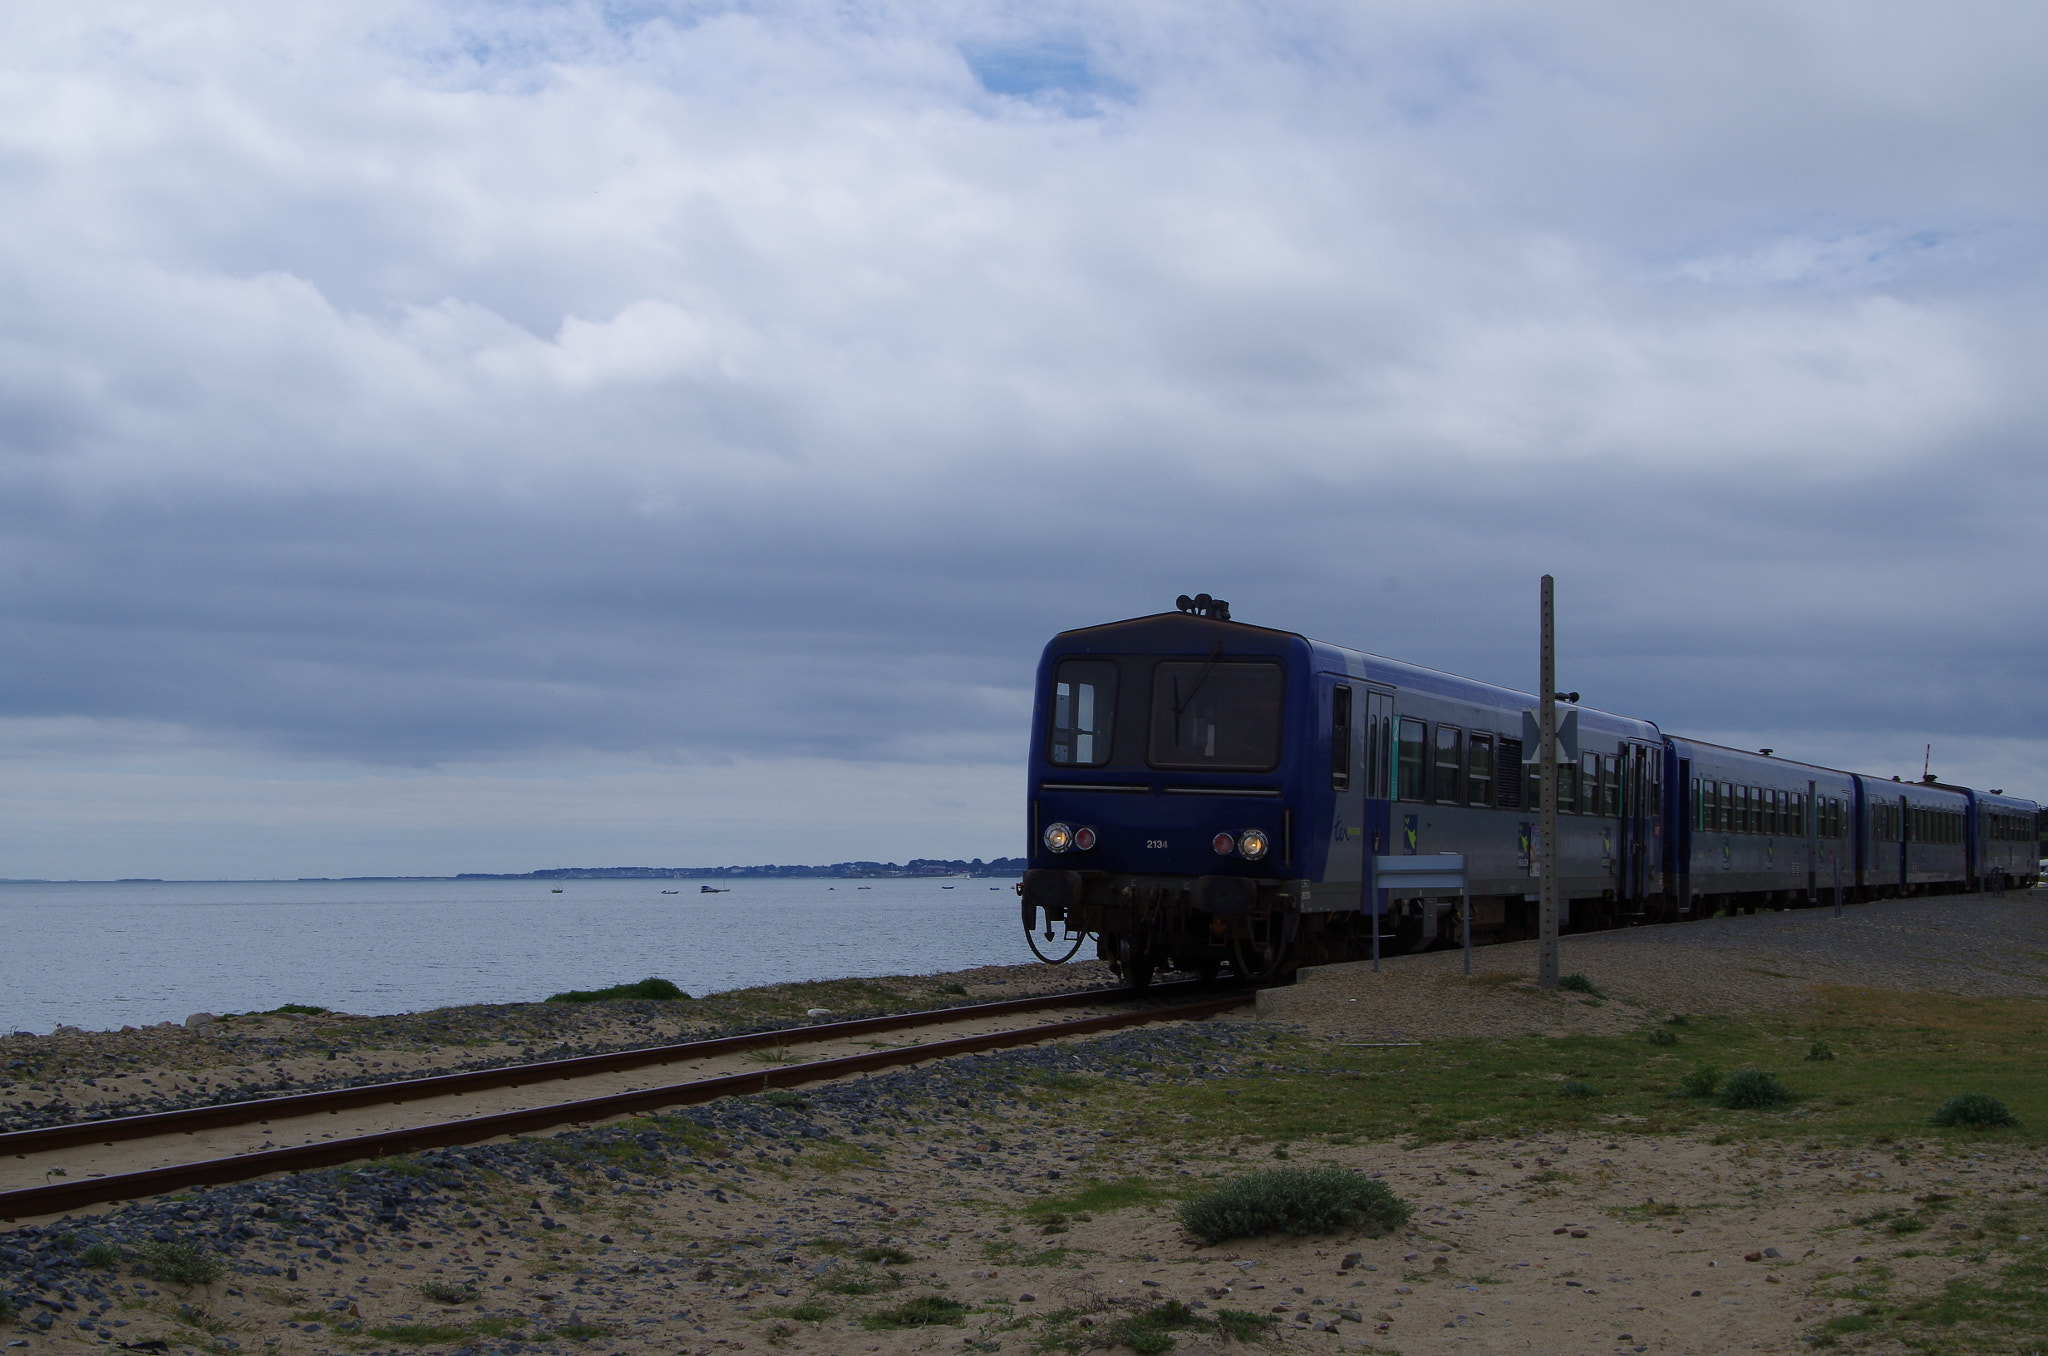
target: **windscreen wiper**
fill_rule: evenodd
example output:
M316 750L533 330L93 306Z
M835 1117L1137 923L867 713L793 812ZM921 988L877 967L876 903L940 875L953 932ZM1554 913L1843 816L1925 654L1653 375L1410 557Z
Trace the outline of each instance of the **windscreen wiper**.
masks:
M1201 687L1217 664L1221 649L1221 644L1218 640L1213 646L1205 666L1193 683L1185 699L1179 696L1179 686L1178 677L1174 681L1175 703L1173 708L1175 737L1177 743L1180 729L1179 720L1187 705L1192 702Z

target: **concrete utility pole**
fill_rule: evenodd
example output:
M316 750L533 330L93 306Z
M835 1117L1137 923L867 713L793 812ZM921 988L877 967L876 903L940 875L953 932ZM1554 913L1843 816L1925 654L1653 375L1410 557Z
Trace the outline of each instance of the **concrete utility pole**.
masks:
M1559 784L1554 635L1554 584L1552 576L1544 575L1541 581L1541 644L1539 710L1540 842L1538 851L1540 928L1538 984L1545 989L1555 989L1559 982L1559 890L1557 869L1558 799Z

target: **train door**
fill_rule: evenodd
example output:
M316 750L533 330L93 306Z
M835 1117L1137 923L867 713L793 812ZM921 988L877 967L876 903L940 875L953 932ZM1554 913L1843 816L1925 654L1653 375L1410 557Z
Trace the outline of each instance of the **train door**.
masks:
M1699 811L1694 801L1699 789L1691 775L1691 759L1675 759L1676 773L1670 799L1674 811L1669 817L1666 825L1675 894L1680 912L1690 912L1693 904L1692 881L1693 826Z
M1621 765L1619 769L1621 855L1620 884L1622 901L1638 906L1628 912L1636 912L1649 893L1652 809L1649 803L1648 751L1639 745L1623 744L1620 751Z
M1371 878L1372 857L1391 853L1391 812L1394 720L1392 690L1361 689L1364 781L1365 870L1364 907L1377 915L1384 904Z
M1907 798L1902 795L1897 799L1898 829L1898 878L1899 892L1902 897L1907 893L1910 882L1910 832L1911 814Z
M1366 876L1365 861L1370 836L1365 813L1367 779L1364 754L1368 739L1359 715L1358 689L1352 684L1324 674L1319 681L1319 707L1326 717L1329 757L1329 775L1333 806L1328 838L1328 852L1320 881L1334 889L1363 890Z
M1807 870L1806 899L1809 906L1817 902L1817 876L1819 865L1817 841L1817 823L1819 816L1818 785L1815 781L1809 780L1805 795L1804 832Z

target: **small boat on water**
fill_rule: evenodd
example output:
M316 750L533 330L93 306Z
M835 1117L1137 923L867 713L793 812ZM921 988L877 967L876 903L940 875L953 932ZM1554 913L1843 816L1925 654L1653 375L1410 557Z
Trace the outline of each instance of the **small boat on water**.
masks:
M947 890L955 889L956 887L952 885L944 885L940 888Z
M680 892L676 890L663 890L659 892L664 895L675 895Z
M551 893L562 893L565 891L560 887L551 887Z
M730 892L730 887L712 887L704 884L700 889L700 894L723 893Z
M855 887L860 890L869 890L873 887L862 885L864 886Z

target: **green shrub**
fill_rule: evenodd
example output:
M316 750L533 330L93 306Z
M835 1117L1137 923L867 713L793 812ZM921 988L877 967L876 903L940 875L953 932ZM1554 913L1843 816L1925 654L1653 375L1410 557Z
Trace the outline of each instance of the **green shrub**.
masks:
M1984 1094L1970 1093L1957 1096L1944 1103L1929 1119L1934 1126L1983 1128L2019 1126L2020 1122L2000 1100Z
M1356 1230L1376 1237L1406 1224L1413 1210L1376 1179L1349 1167L1326 1166L1307 1168L1277 1168L1251 1173L1184 1202L1177 1213L1180 1224L1206 1243L1278 1233L1297 1235Z
M568 1338L573 1341L582 1341L611 1336L611 1329L603 1326L581 1322L571 1322L554 1327L549 1335Z
M107 1243L97 1242L89 1245L82 1253L80 1260L85 1267L96 1269L110 1269L118 1264L122 1255L119 1249Z
M965 986L959 983L948 983L938 987L938 992L952 995L965 996L967 992Z
M1599 1090L1591 1084L1579 1079L1565 1079L1558 1085L1557 1094L1563 1097L1584 1099L1600 1096Z
M291 1015L314 1016L327 1014L330 1010L323 1007L302 1004L288 1003L267 1011L267 1015L280 1015L287 1014Z
M167 1282L185 1285L209 1285L227 1274L229 1264L219 1254L200 1244L183 1241L167 1242L154 1242L143 1244L138 1251L141 1259L152 1275Z
M959 1324L970 1306L951 1298L934 1295L926 1295L913 1298L893 1307L876 1311L860 1317L861 1326L871 1331L932 1326L942 1324Z
M1590 979L1581 973L1574 973L1559 979L1559 988L1596 997L1605 997L1604 993L1597 989Z
M551 1003L585 1003L605 1001L643 999L671 1001L688 1000L692 997L670 981L651 977L637 983L617 985L606 989L587 991L568 991L550 996L545 1001Z
M419 1284L417 1288L422 1297L433 1303L448 1305L471 1304L479 1299L480 1293L469 1284L430 1279Z
M1827 1061L1835 1059L1835 1055L1826 1041L1816 1040L1811 1043L1805 1059L1809 1061Z
M804 1322L820 1322L830 1319L837 1312L833 1307L818 1300L805 1300L791 1307L787 1312L787 1317Z
M1794 1094L1774 1075L1758 1069L1742 1069L1728 1078L1721 1091L1723 1105L1733 1109L1766 1109L1794 1101Z
M18 1311L9 1296L4 1293L0 1293L0 1323L12 1322L18 1315Z
M1674 1046L1679 1042L1676 1034L1668 1030L1658 1028L1650 1031L1647 1037L1648 1043L1658 1046Z
M1689 1025L1689 1018L1683 1014L1674 1014L1665 1020L1666 1025L1680 1026Z
M1260 1339L1278 1320L1269 1314L1229 1309L1213 1310L1216 1325L1229 1337L1240 1342L1248 1342Z
M794 1110L803 1109L808 1106L808 1100L803 1094L787 1089L774 1089L761 1094L761 1100L767 1104L781 1108Z
M1143 1356L1155 1356L1170 1351L1175 1344L1174 1330L1203 1326L1203 1320L1180 1301L1167 1301L1143 1313L1118 1319L1107 1327L1103 1337L1112 1344L1126 1346Z
M1685 1075L1680 1084L1682 1092L1689 1097L1706 1098L1713 1095L1719 1083L1719 1070L1713 1065L1701 1064Z

